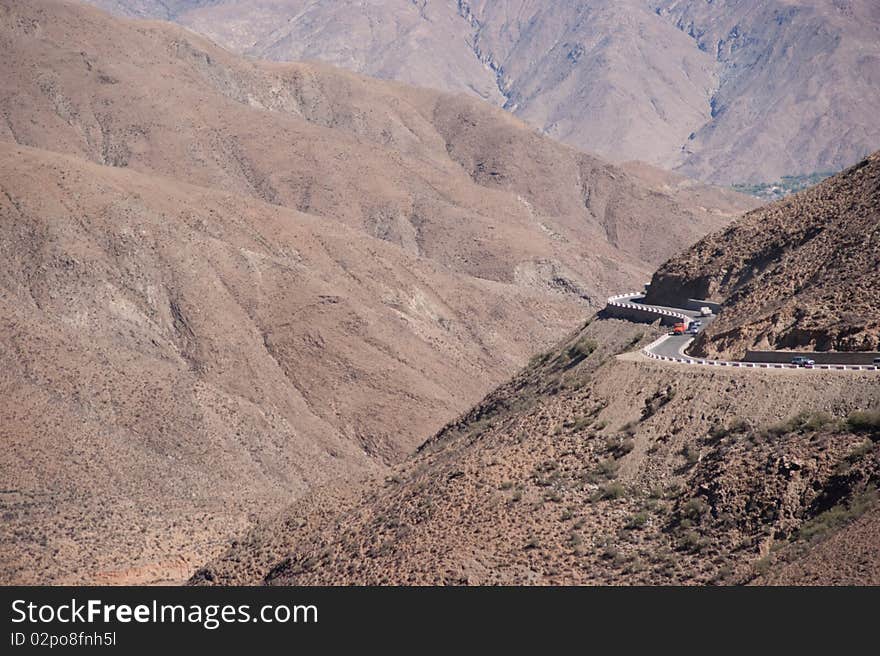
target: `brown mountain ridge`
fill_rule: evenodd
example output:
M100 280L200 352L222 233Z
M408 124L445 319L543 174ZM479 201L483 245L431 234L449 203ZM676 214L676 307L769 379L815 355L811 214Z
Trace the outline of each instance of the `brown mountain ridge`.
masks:
M783 176L842 170L878 148L880 132L872 111L880 99L880 7L874 0L656 0L532 1L520 0L370 0L354 3L326 0L239 0L173 2L142 0L92 0L97 4L126 15L173 19L237 51L272 60L318 60L387 79L478 96L511 111L548 135L618 162L637 158L706 181L723 184L769 182Z

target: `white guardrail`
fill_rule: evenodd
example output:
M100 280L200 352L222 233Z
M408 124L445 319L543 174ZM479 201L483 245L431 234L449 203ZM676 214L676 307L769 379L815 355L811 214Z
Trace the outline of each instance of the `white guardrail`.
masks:
M692 365L739 368L778 369L799 369L798 365L786 363L759 363L692 358L687 356L677 357L659 355L653 352L654 348L667 339L669 335L664 335L642 349L641 353L646 357L657 360ZM632 303L625 299L644 296L640 293L627 293L610 297L606 303L611 306L639 310L659 315L682 319L688 324L694 320L687 315L662 308L648 305ZM880 371L880 367L871 365L852 365L834 364L820 365L816 364L813 368L826 370L871 371Z

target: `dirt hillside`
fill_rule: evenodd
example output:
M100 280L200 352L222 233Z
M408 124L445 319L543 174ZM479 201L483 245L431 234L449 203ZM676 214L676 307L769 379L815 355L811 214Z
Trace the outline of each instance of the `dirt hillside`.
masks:
M342 492L318 493L259 525L193 578L198 584L689 584L761 582L761 577L782 569L789 558L804 557L857 518L876 511L876 487L880 480L880 414L859 414L880 406L880 378L867 372L839 374L817 371L720 371L651 362L637 355L613 356L654 338L654 330L614 320L596 320L560 347L536 359L532 365L422 447L418 454L389 474ZM859 542L869 579L880 571L877 542Z
M372 80L320 65L278 65L244 60L175 25L120 20L76 3L0 1L0 255L0 301L4 339L0 349L0 431L4 443L0 580L7 583L180 581L261 514L274 511L316 486L384 470L522 366L531 354L559 339L609 293L642 281L649 266L728 218L732 208L686 206L669 193L657 192L618 169L538 135L508 114L473 100ZM642 238L655 220L676 225L666 241Z

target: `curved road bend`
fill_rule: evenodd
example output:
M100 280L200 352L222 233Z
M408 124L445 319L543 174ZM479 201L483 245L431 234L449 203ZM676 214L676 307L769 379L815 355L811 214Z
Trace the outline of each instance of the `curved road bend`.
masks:
M640 351L644 356L654 359L694 365L748 368L799 369L796 365L776 363L759 363L703 359L686 355L684 351L693 340L692 335L665 335ZM608 305L620 307L633 307L656 313L659 318L665 316L679 318L688 322L699 319L703 322L702 331L716 316L702 317L699 312L680 308L642 304L640 301L644 298L643 294L631 293L608 298ZM826 365L815 365L815 369L862 371L880 370L880 367L868 365L845 365L830 364Z

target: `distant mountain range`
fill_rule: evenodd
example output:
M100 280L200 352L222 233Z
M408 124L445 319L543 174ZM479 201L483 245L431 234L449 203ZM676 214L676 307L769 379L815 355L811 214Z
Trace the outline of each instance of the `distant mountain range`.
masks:
M182 1L92 0L96 4L125 15L175 20L249 56L279 60L317 59L372 75L427 87L471 93L503 107L555 138L616 161L637 159L713 183L753 185L825 171L840 171L880 146L880 125L872 109L880 104L880 4L871 0L603 0L586 3L569 0L369 0L353 3L336 0L204 0Z

